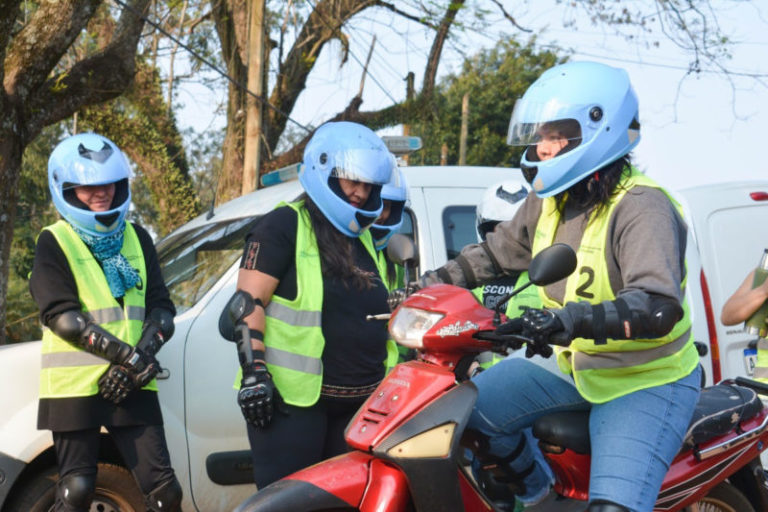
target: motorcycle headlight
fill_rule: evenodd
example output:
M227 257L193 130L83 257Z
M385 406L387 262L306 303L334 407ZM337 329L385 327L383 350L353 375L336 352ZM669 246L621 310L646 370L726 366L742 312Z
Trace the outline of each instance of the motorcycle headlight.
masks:
M390 321L389 326L389 330L395 340L400 344L409 348L419 349L423 348L422 336L446 315L438 313L434 313L419 309L405 307L401 307Z

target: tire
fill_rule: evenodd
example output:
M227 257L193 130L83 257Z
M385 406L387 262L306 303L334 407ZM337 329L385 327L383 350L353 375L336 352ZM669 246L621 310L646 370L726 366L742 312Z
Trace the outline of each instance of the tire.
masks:
M754 508L744 495L735 487L727 482L722 482L712 489L707 495L697 502L699 512L755 512Z
M143 496L129 471L123 467L111 464L99 463L95 493L89 512L144 512L146 509ZM14 493L15 497L4 510L8 512L49 512L54 506L56 486L58 475L56 468L52 468L32 478L22 489Z

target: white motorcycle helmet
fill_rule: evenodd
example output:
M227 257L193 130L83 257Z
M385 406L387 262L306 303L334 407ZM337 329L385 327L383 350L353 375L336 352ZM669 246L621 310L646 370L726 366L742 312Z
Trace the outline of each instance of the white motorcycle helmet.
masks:
M519 181L507 180L488 187L476 209L476 225L479 241L485 241L487 233L493 231L498 223L512 219L530 190Z

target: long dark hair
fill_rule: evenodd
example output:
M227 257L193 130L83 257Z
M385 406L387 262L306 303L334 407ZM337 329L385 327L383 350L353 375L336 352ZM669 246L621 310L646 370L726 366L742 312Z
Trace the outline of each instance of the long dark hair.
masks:
M305 192L298 198L304 200L310 219L319 250L323 275L329 275L338 279L348 288L352 286L359 290L370 289L373 285L371 277L357 269L354 258L354 239L345 235L338 230L333 225Z
M567 207L571 206L580 210L594 210L595 215L599 214L603 209L607 207L610 200L620 186L621 178L630 172L631 166L631 160L628 154L608 164L555 196L557 210L562 214Z

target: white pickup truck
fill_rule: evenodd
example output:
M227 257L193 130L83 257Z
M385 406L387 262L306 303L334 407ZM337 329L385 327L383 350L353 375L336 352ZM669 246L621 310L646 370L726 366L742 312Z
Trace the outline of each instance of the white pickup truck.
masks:
M213 512L230 510L254 492L246 431L232 386L237 366L236 348L218 335L218 316L234 290L243 237L252 224L281 201L290 201L302 193L299 183L294 180L265 188L234 200L186 224L158 243L158 252L164 276L178 310L175 334L158 356L168 373L158 384L172 462L184 490L183 510ZM694 319L694 336L707 350L702 359L708 381L748 374L744 356L751 339L738 327L727 329L719 322L719 312L725 300L757 262L768 241L768 181L697 187L677 192L691 225L688 254L688 287ZM0 512L47 511L52 503L56 468L50 432L36 430L36 421L40 342L28 342L0 348ZM421 271L436 268L457 254L463 246L476 241L475 207L486 187L502 180L519 179L521 187L528 188L516 169L477 167L405 167L411 197L403 232L414 237L420 252ZM102 439L98 487L93 510L120 511L144 510L141 497L107 433Z

